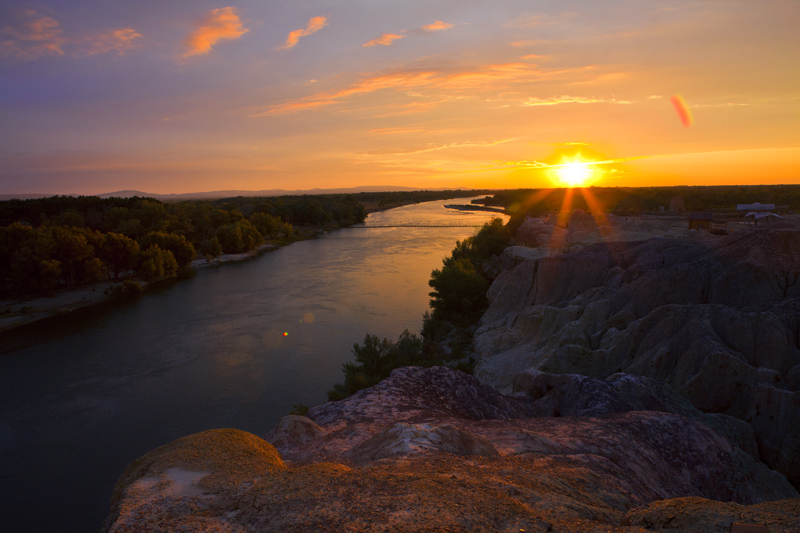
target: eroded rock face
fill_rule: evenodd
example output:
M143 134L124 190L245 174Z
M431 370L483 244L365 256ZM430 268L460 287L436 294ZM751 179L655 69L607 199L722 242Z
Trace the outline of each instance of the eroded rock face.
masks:
M118 482L106 531L213 531L236 532L299 531L516 531L565 532L606 531L627 523L620 531L647 532L664 523L666 514L647 504L671 498L697 497L741 503L716 509L717 514L725 517L759 501L799 497L782 475L767 468L708 427L680 414L644 411L611 414L601 417L508 417L528 412L523 400L502 396L463 373L443 368L406 368L395 371L388 380L343 402L328 403L310 410L309 417L287 416L268 436L277 448L255 436L236 430L207 431L164 445L131 464ZM795 506L780 503L758 507L768 513L790 509L780 524L799 524ZM695 509L675 504L675 512L696 516ZM620 400L611 398L609 405L621 406ZM773 531L791 531L782 525Z
M679 531L687 533L728 532L732 523L764 525L768 527L770 532L783 531L797 531L800 526L800 499L784 500L745 506L734 503L725 503L694 497L688 497L656 502L629 512L623 520L623 524L634 527L642 527L649 531Z
M474 339L478 358L476 377L502 391L512 392L515 376L529 369L558 374L580 374L603 380L619 372L650 377L675 389L701 411L734 417L752 425L762 459L800 485L800 281L800 233L796 228L776 227L766 230L746 231L719 238L696 240L657 239L641 242L595 244L578 251L525 261L499 276L489 290L490 306Z
M523 395L533 401L533 407L538 416L597 416L634 411L653 411L679 414L700 422L709 427L758 460L759 452L752 427L744 421L723 414L703 413L672 389L651 378L621 373L612 375L606 381L575 374L554 374L528 369L515 376L513 390L516 396Z

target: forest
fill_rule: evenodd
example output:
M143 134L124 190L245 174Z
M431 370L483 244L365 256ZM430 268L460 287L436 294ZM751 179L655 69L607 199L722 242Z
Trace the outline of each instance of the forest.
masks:
M224 253L240 253L252 250L265 242L296 238L297 229L347 225L363 221L366 216L365 208L350 196L323 196L238 198L210 201L191 201L167 203L151 198L102 198L94 196L57 196L48 198L0 201L0 296L11 297L47 293L55 289L77 287L102 280L134 276L147 282L174 276L185 269L198 257L214 258Z
M134 279L150 282L172 277L189 268L192 261L198 258L212 259L223 254L248 252L267 242L282 244L311 236L323 229L336 228L363 222L367 215L366 203L376 206L391 206L457 197L471 197L492 192L486 191L416 191L263 197L240 197L211 200L192 200L177 202L164 202L150 197L104 198L96 196L65 196L0 202L0 298L47 294L60 289L71 289L104 280L127 280L130 288Z
M661 206L668 210L672 198L678 196L683 197L686 211L736 211L736 204L751 204L757 202L779 206L792 211L800 210L800 185L750 185L746 186L682 186L660 187L591 187L584 189L594 197L604 212L622 215L636 213L657 212ZM562 209L566 194L572 194L571 205L573 209L591 210L580 189L574 189L523 189L499 191L475 203L504 207L511 214L526 214L536 215Z

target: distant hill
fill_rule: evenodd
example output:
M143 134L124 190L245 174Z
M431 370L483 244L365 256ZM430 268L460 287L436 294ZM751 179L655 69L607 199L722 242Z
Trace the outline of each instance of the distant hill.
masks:
M174 194L161 194L151 193L135 190L125 190L86 196L98 196L102 198L119 197L123 198L137 196L155 198L164 201L179 201L197 199L209 199L228 198L241 196L246 197L305 195L334 194L342 194L366 192L410 191L423 190L443 190L455 188L430 188L395 186L359 186L350 188L337 188L325 189L319 188L304 190L295 190L275 189L254 191L244 190L228 190ZM0 200L19 199L31 199L55 196L58 194L6 194L0 196ZM66 196L79 196L76 194L69 194Z

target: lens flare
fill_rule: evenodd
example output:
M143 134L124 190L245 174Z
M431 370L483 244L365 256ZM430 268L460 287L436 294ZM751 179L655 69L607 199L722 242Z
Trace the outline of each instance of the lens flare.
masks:
M688 106L683 98L679 95L673 95L670 100L676 111L680 119L683 126L687 127L691 126L693 122L693 118Z

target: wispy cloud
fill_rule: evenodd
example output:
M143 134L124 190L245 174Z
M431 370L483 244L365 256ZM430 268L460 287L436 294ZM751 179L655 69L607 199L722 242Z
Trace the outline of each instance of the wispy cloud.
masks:
M529 97L523 104L523 106L549 106L574 103L583 104L599 103L622 104L630 104L634 102L626 100L587 97L577 96L564 95L545 98Z
M292 48L297 45L301 37L304 37L313 34L328 25L327 17L321 16L313 17L309 20L306 28L295 30L290 32L284 44L278 49L287 49Z
M533 28L563 24L568 21L579 17L579 14L574 12L564 12L559 14L553 15L538 14L534 15L524 15L509 22L508 25L512 27Z
M237 39L249 31L243 25L235 7L225 7L209 11L206 16L200 23L197 29L189 34L184 41L184 45L188 48L183 57L208 54L219 41Z
M376 150L368 152L369 155L406 155L417 154L436 151L455 148L462 148L469 147L473 148L482 147L490 147L513 141L515 139L503 139L498 141L479 141L475 142L471 141L439 144L435 143L430 143L420 146L398 149Z
M474 96L475 91L488 90L495 92L514 84L556 79L583 73L592 67L580 67L575 69L543 70L534 65L526 63L506 63L502 64L492 64L458 70L454 69L403 70L366 77L339 91L319 93L302 98L271 106L267 109L253 114L250 116L264 116L284 114L306 109L318 108L338 103L349 97L367 94L383 90L410 91L427 91L427 96L441 97L443 92L448 97L455 97L459 95ZM524 105L553 105L567 102L554 99L541 99L530 98ZM582 97L567 97L560 98L571 98L578 102ZM627 103L621 100L612 103Z
M421 35L453 28L453 24L438 20L433 23L410 30L400 30L396 33L384 33L379 37L368 42L362 45L362 47L373 47L378 45L385 46L391 46L394 41L405 38L409 35Z
M362 45L362 47L371 47L379 45L384 46L391 46L393 41L405 38L405 35L385 33L379 37L368 42Z
M425 25L421 27L422 30L427 31L439 31L448 29L453 28L453 24L452 24L437 20L437 21L431 24Z
M50 55L61 56L66 55L80 57L114 51L121 55L130 49L138 46L142 35L132 28L123 28L82 36L68 36L64 34L59 22L52 17L40 15L36 10L28 9L12 13L13 23L0 28L0 57L8 57L21 60L31 60Z
M82 40L81 55L93 55L112 51L116 51L119 55L123 55L127 51L140 45L139 41L143 36L131 28L123 28L88 37Z
M558 168L576 164L572 161L565 163L558 163L554 164L533 160L520 160L516 161L496 161L496 164L503 167L520 168ZM586 161L581 164L589 166L601 166L612 165L635 160L648 159L654 157L667 157L663 155L657 155L655 156L639 156L590 161ZM584 143L575 143L580 145Z
M33 9L25 9L12 14L14 20L7 26L0 28L0 57L9 57L24 60L29 60L48 55L64 55L63 47L68 41L63 37L59 22L51 17L40 15Z
M413 128L396 127L394 128L386 128L374 129L370 130L370 133L379 135L392 134L417 133L423 132L423 129Z

